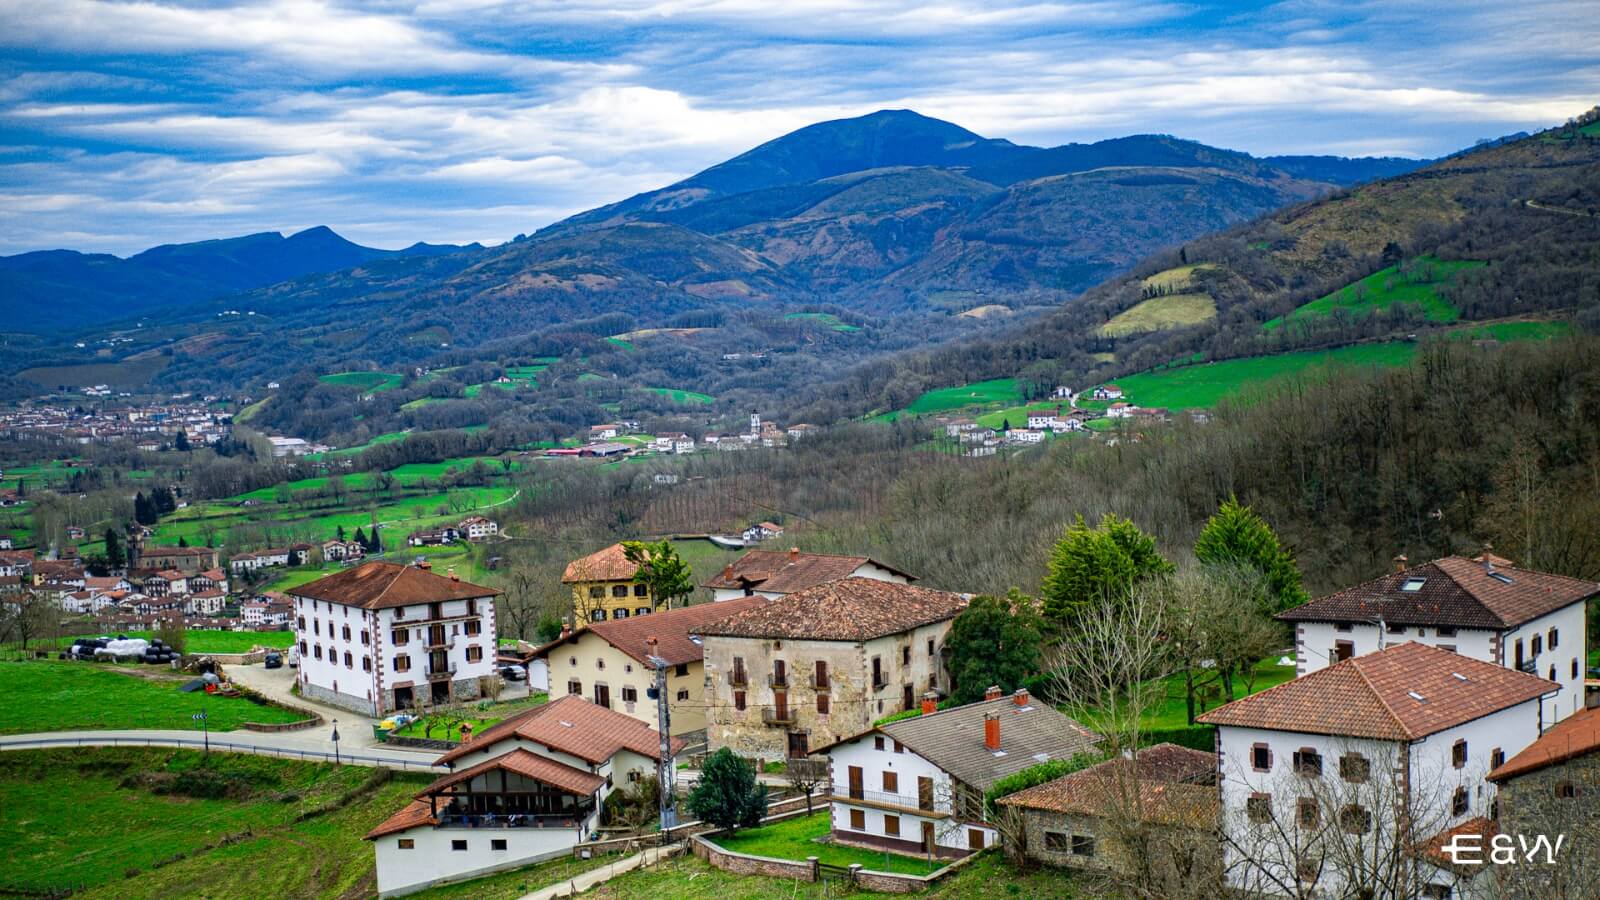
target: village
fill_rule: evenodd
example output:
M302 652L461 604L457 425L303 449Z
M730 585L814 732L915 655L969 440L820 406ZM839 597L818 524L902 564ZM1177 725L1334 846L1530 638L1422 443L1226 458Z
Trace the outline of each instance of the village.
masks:
M55 403L25 403L0 407L0 436L27 437L50 435L78 444L130 442L140 450L154 451L171 447L180 435L198 445L217 444L231 434L231 414L224 411L217 397L195 398L185 394L164 399L119 404L91 403L85 406L70 407ZM84 390L88 397L104 397L110 394L89 393L93 388Z

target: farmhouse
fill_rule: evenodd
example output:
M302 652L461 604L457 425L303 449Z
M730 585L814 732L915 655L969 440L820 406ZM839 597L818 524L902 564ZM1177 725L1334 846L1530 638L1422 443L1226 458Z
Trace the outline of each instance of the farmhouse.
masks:
M1114 384L1106 384L1095 388L1091 393L1091 397L1096 400L1121 400L1124 394L1123 390L1118 386Z
M1561 688L1542 678L1413 641L1349 659L1205 713L1198 721L1218 727L1220 819L1229 884L1241 889L1280 893L1269 885L1303 882L1334 896L1359 888L1355 871L1337 864L1318 867L1319 861L1344 859L1356 847L1376 858L1393 858L1441 833L1492 813L1496 791L1486 774L1536 741L1542 729L1541 700ZM1419 857L1415 878L1446 890L1457 883L1457 874ZM1307 831L1315 832L1317 841L1288 838Z
M632 448L628 445L614 442L590 443L578 449L578 455L585 457L606 458L628 454Z
M1515 568L1502 559L1499 565L1485 555L1472 560L1456 556L1408 567L1400 557L1393 573L1323 597L1278 615L1296 628L1297 674L1308 674L1342 660L1410 640L1543 677L1563 689L1545 702L1544 721L1550 725L1583 708L1586 649L1585 607L1590 600L1600 597L1600 583Z
M0 576L26 578L31 582L33 568L35 561L35 554L33 550L9 550L0 552Z
M940 694L949 683L939 651L953 619L967 604L967 596L865 577L844 577L790 594L778 602L754 607L700 627L704 646L708 743L713 750L726 746L746 757L775 758L807 756L811 747L829 745L867 730L881 716L917 707L917 698L929 690Z
M484 540L499 533L499 527L496 521L480 515L474 515L463 519L457 527L459 533L469 541L475 542Z
M321 544L321 550L324 561L341 562L362 559L365 554L365 548L361 543L354 541L343 541L336 539L331 539Z
M1060 412L1059 408L1028 409L1027 414L1027 429L1051 429L1059 422Z
M808 553L792 548L786 552L751 550L724 568L717 576L703 584L713 592L713 600L721 601L754 595L776 598L844 578L865 578L905 584L915 580L912 576L867 557Z
M193 574L216 568L220 565L218 550L205 547L144 546L141 540L130 540L128 552L128 567L129 571L142 570L155 571L173 569L189 574Z
M742 539L747 543L757 543L772 538L781 536L784 531L783 526L770 522L762 522L745 529L742 534Z
M1046 434L1043 430L1023 429L1011 429L1005 433L1006 440L1011 443L1022 444L1035 444L1042 443Z
M609 794L660 770L662 741L656 731L623 715L568 696L508 718L435 761L454 770L421 790L413 801L364 836L375 845L378 896L386 898L415 892L433 883L517 867L565 855L601 825L601 811ZM683 744L674 739L669 747L669 760Z
M591 426L589 430L589 437L591 441L597 441L611 439L618 437L622 431L622 426L614 423L607 423L598 425Z
M637 580L638 565L627 559L621 543L617 543L568 563L561 581L572 586L574 607L574 627L581 629L589 623L649 614L659 607L648 586Z
M289 566L292 552L287 548L277 548L245 553L232 556L229 562L231 571L236 575L256 571L264 568Z
M419 700L435 703L479 698L482 679L494 675L494 598L500 592L418 569L384 562L367 562L290 590L295 612L295 640L300 660L298 679L303 695L374 716L413 706Z
M1541 886L1553 897L1555 885L1593 885L1600 870L1600 708L1591 708L1572 715L1551 729L1532 744L1490 772L1487 778L1499 786L1499 828L1507 834L1568 834L1573 838L1570 850L1553 871L1539 871L1533 877L1546 880Z
M436 527L415 530L408 535L407 540L408 545L414 547L446 545L460 539L461 534L455 525L442 525Z
M929 853L943 857L959 857L997 844L998 832L985 817L983 795L998 779L1046 761L1065 759L1093 750L1100 737L1047 704L1035 702L1024 689L1007 698L998 687L990 687L984 700L938 712L935 693L923 694L920 716L875 727L815 751L829 756L832 828L835 840L905 853Z
M619 711L652 727L658 723L657 704L647 695L656 682L656 669L650 658L662 659L671 670L667 678L668 699L671 709L671 734L678 736L703 735L706 724L704 703L703 640L694 632L703 624L773 601L753 596L721 605L704 603L645 616L635 616L595 622L587 628L569 632L534 652L534 658L546 662L550 675L549 694L552 699L568 696L586 696L596 705Z

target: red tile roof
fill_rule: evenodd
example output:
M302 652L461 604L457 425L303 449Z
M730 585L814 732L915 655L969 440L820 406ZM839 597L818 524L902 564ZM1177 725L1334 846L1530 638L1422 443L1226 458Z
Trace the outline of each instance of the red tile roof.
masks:
M569 696L531 709L496 724L468 743L446 753L435 762L439 765L446 765L463 756L481 751L497 742L515 737L541 744L592 763L605 762L624 748L654 760L660 759L658 732L636 719L597 705L581 697ZM674 737L674 751L684 743Z
M489 598L500 594L497 590L442 576L413 567L381 562L370 562L341 571L293 589L289 593L298 597L369 609L389 608L452 600Z
M406 831L419 826L438 824L433 817L431 804L426 800L415 800L367 833L364 839L371 840L390 834Z
M780 602L768 604L701 626L701 635L829 640L857 642L908 631L920 626L951 619L964 610L969 599L964 595L866 578L854 577L829 582L788 595Z
M1470 876L1477 871L1488 857L1488 849L1493 838L1499 834L1497 823L1485 817L1474 817L1431 837L1415 850L1416 855L1441 868ZM1478 847L1484 848L1483 852L1474 855L1479 861L1472 861L1470 856L1458 862L1442 849L1447 846L1454 846L1455 838L1462 835L1471 835L1479 838Z
M638 564L627 560L621 543L616 543L589 555L569 562L562 578L563 583L574 583L598 581L632 581L638 572Z
M1385 622L1402 625L1437 625L1498 630L1518 625L1558 609L1600 595L1600 583L1482 562L1454 556L1407 568L1312 601L1279 615L1285 621L1363 622L1381 617ZM1402 589L1410 581L1416 589Z
M682 608L595 623L539 648L532 657L544 656L563 645L575 643L591 632L636 660L646 662L648 638L655 637L658 641L656 653L671 666L703 660L703 645L691 639L702 625L777 601L765 597L755 596L714 603L704 603Z
M916 580L905 573L867 557L778 551L751 550L705 583L705 587L716 589L752 589L775 593L793 593L828 582L850 577L858 568L869 563L900 575L909 581Z
M1203 826L1214 822L1218 807L1217 789L1203 780L1216 778L1216 755L1164 743L1140 752L1136 762L1119 757L1010 795L997 801L1002 805L1053 812L1100 816L1119 810L1137 810L1143 821L1165 824Z
M442 777L418 793L419 798L438 793L457 784L469 781L478 775L491 770L501 770L525 776L577 796L588 797L607 781L604 777L559 762L524 749L519 748L458 772Z
M1600 708L1589 708L1576 713L1551 728L1532 744L1487 775L1488 779L1496 782L1558 764L1577 757L1600 751Z
M1344 661L1226 705L1197 717L1206 724L1394 740L1414 740L1554 692L1558 686L1541 678L1413 642Z

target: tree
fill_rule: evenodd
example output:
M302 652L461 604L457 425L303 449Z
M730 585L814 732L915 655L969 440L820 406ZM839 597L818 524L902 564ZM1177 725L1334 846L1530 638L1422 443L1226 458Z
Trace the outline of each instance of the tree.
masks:
M755 826L765 814L767 790L757 779L754 765L724 746L705 759L700 779L687 798L687 807L697 818L721 829L732 829Z
M1167 624L1165 635L1173 666L1183 677L1188 724L1194 724L1204 695L1217 696L1217 685L1228 701L1235 699L1235 675L1244 673L1248 692L1255 664L1284 646L1283 629L1260 607L1259 598L1264 591L1259 574L1244 566L1192 566L1148 584L1149 590L1141 594L1143 602L1161 604Z
M177 547L188 547L186 537L180 536L178 540Z
M1042 653L1043 623L1034 600L1014 590L1006 597L978 596L953 621L945 642L953 684L952 697L961 704L980 700L989 685L997 685L1008 692L1021 687L1028 677L1038 671Z
M669 540L663 540L655 544L636 541L626 541L622 544L625 558L639 567L635 577L636 581L647 586L653 599L669 608L674 607L674 602L690 595L695 589L692 572L688 564L680 558Z
M58 609L53 603L32 592L8 597L4 602L0 602L0 643L16 641L22 650L26 650L29 641L38 637L51 635L59 625Z
M105 531L104 538L106 565L111 569L121 569L126 562L121 544L121 537L117 529L109 526Z
M339 524L336 528L336 540L341 543L346 542L346 533L342 524Z
M362 528L358 526L355 532L354 541L362 547L365 553L369 546L367 538Z
M1080 514L1055 546L1041 590L1044 615L1056 626L1069 628L1077 623L1083 611L1105 600L1125 597L1135 584L1148 577L1172 571L1173 565L1160 555L1153 540L1130 521L1107 513L1096 528L1088 527Z
M174 445L175 450L182 452L186 452L190 451L191 447L189 440L185 431L181 430L176 433Z
M1265 607L1268 612L1279 612L1305 603L1309 598L1302 585L1302 578L1292 552L1282 546L1277 536L1259 515L1231 495L1205 525L1196 541L1194 551L1196 559L1207 565L1232 565L1248 567L1261 575L1265 592Z
M829 783L830 776L827 762L819 759L805 758L796 758L787 761L784 772L786 781L791 789L805 797L808 816L812 811L812 796L821 785Z
M156 631L155 636L180 654L186 653L187 635L186 629L181 619L165 619Z

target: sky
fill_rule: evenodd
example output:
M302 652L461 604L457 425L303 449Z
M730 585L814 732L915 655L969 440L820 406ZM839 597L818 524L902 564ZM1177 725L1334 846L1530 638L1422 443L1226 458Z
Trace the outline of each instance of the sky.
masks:
M1488 137L1553 125L1600 102L1600 15L1595 0L1208 3L1177 0L509 0L215 0L181 3L164 0L0 0L0 254L61 247L126 255L157 244L326 225L357 242L394 249L417 241L497 243L583 210L667 184L803 125L888 108L910 108L993 137L1044 146L1138 133L1166 133L1253 153L1438 156Z

